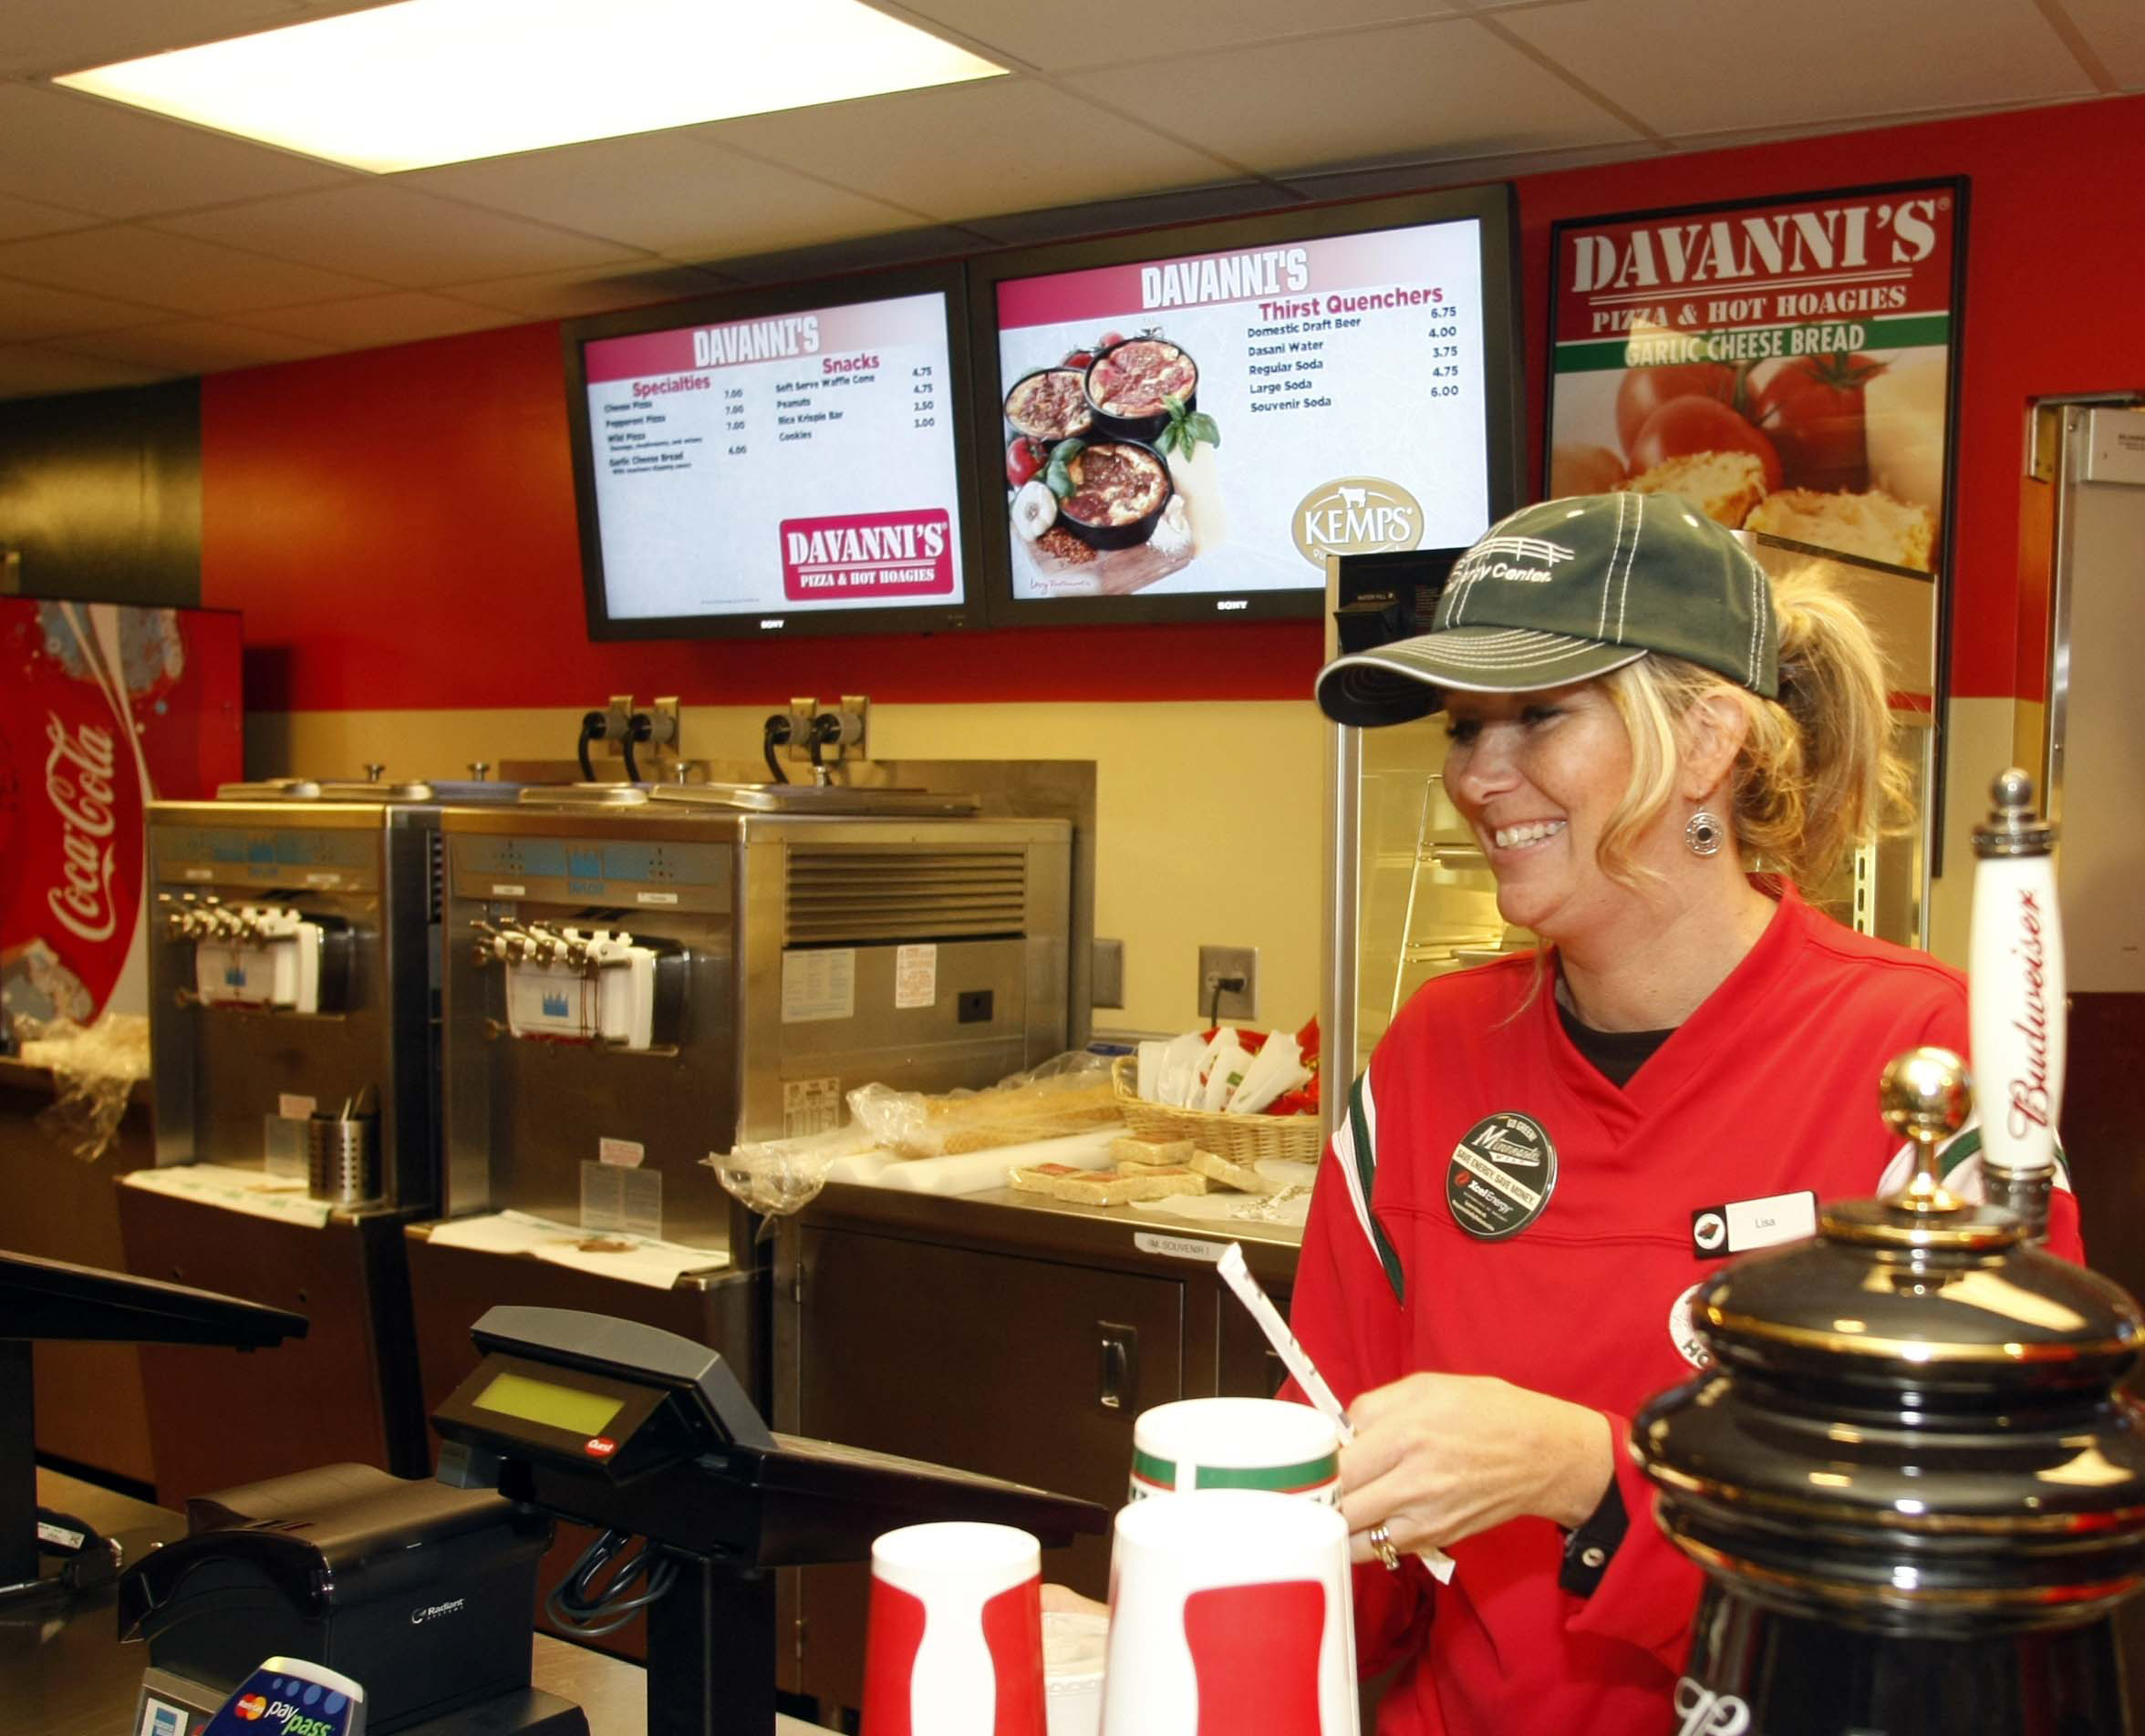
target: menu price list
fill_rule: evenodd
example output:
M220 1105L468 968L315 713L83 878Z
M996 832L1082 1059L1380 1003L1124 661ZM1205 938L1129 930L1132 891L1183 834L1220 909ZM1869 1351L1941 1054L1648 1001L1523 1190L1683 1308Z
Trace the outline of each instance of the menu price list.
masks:
M587 346L599 518L613 613L655 615L769 608L799 602L946 601L958 584L949 537L942 558L918 569L913 533L901 545L903 567L873 567L883 543L881 519L913 527L919 512L950 524L958 484L952 429L946 407L947 346L943 298L925 296L768 320L609 340ZM799 532L839 522L849 530L837 545ZM813 571L806 583L793 570L809 555ZM846 565L831 580L830 555Z
M1473 541L1488 519L1488 456L1478 227L1471 222L1340 237L1246 253L1106 266L998 285L1016 593L1026 596L1317 588L1327 553L1456 545ZM1067 470L1057 430L1074 427L1093 444L1130 428L1168 467L1168 500L1151 523L1098 539L1080 517L1088 501L1057 488L1056 516L1020 478L1047 454ZM1024 380L1052 368L1072 375L1082 403L1038 439Z

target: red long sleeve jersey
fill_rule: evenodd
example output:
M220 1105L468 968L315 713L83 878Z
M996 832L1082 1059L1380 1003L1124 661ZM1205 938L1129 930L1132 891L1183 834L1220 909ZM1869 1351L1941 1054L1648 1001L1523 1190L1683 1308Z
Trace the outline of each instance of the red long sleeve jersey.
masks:
M1652 1489L1623 1452L1631 1415L1645 1399L1693 1373L1671 1321L1680 1300L1733 1251L1701 1211L1814 1190L1819 1201L1870 1195L1897 1153L1878 1113L1877 1081L1887 1060L1919 1043L1966 1049L1964 978L1935 959L1856 935L1810 909L1789 887L1761 940L1730 976L1620 1090L1574 1049L1545 983L1528 1002L1532 959L1506 960L1435 980L1412 999L1379 1046L1321 1168L1292 1299L1292 1328L1343 1401L1419 1369L1494 1376L1605 1412L1631 1529L1591 1599L1560 1589L1563 1534L1549 1520L1519 1519L1450 1546L1456 1576L1442 1588L1412 1559L1394 1574L1373 1564L1354 1576L1359 1662L1367 1676L1413 1654L1413 1666L1384 1696L1380 1736L1659 1736L1702 1579L1653 1524ZM1460 1142L1501 1111L1528 1117L1555 1148L1556 1183L1539 1217L1501 1240L1463 1231L1448 1195L1479 1184L1458 1162ZM2059 1187L2052 1212L2051 1250L2079 1258L2075 1202ZM1978 1187L1977 1136L1969 1131L1947 1152L1955 1189Z

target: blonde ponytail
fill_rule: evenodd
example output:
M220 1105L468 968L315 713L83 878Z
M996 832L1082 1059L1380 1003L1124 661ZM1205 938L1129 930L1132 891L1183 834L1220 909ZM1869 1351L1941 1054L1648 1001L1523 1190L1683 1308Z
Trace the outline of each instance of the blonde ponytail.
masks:
M1637 840L1665 809L1674 793L1681 720L1692 706L1707 695L1726 695L1741 705L1748 722L1746 737L1731 774L1734 832L1746 858L1785 874L1806 891L1824 884L1847 852L1889 826L1907 807L1912 780L1895 746L1884 662L1870 629L1854 609L1811 568L1772 580L1777 634L1780 698L1771 701L1681 659L1653 653L1605 677L1604 684L1632 738L1632 784L1604 829L1601 852L1604 872L1630 885L1642 876L1633 854Z

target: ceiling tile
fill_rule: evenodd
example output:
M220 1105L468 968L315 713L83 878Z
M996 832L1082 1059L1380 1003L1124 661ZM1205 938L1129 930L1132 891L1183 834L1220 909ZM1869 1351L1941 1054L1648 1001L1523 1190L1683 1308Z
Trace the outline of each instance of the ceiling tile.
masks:
M156 221L155 227L356 276L412 288L624 261L633 257L636 250L551 226L430 196L399 184L378 181Z
M378 279L358 279L139 226L112 226L0 244L0 274L61 287L93 291L110 285L130 284L138 299L162 308L198 315L228 314L304 302L316 302L373 292L382 287Z
M1036 67L1052 71L1211 49L1222 39L1238 46L1273 39L1293 39L1344 28L1415 21L1465 11L1466 0L1323 0L1314 10L1295 0L1230 0L1224 14L1207 5L1168 5L1151 0L1090 0L1075 12L1053 6L1007 5L1004 0L909 0L896 10Z
M450 285L454 297L534 319L575 317L715 293L736 286L731 279L684 266L668 264L597 278L585 271L546 274Z
M1754 0L1710 0L1702 27L1676 31L1674 53L1633 53L1632 43L1662 40L1659 0L1591 0L1585 5L1502 14L1497 25L1551 57L1657 131L1673 137L1784 124L1859 119L2093 94L2091 83L2031 0L1975 0L1971 23L1962 22L1960 0L1799 0L1789 26L1777 5Z
M0 194L0 241L9 240L93 226L103 221L96 216Z
M459 334L513 323L510 315L444 296L409 291L248 315L245 325L301 338L337 350L374 347Z
M1167 114L1172 132L1261 172L1280 173L1329 164L1487 156L1494 152L1591 145L1633 137L1632 130L1475 22L1458 19L1289 44L1223 50L1189 61L1170 61L1070 76L1066 82L1131 113Z
M55 340L52 346L74 354L181 374L202 374L233 367L290 361L328 353L328 345L211 321L184 321L158 326L83 335Z
M990 213L1204 182L1229 176L1232 166L1049 86L1025 79L997 79L724 121L701 129L708 136L850 188L953 222ZM1078 140L1072 150L1041 141Z
M33 347L0 345L0 398L16 398L138 385L168 376L172 370L150 369L125 363Z
M761 284L789 282L849 272L867 272L969 255L988 240L967 228L926 225L870 237L720 261L720 272L741 284Z
M157 320L164 310L0 277L0 344L60 336L71 333L139 326Z
M2136 0L2052 0L2058 9L2073 23L2089 50L2124 90L2145 90L2145 8Z
M917 224L916 213L713 146L703 128L584 144L415 172L399 178L402 183L504 212L523 212L689 263L867 234Z
M1058 207L1042 211L1011 212L970 221L963 226L1007 245L1026 245L1103 232L1160 226L1268 211L1292 202L1286 189L1269 181L1239 181L1086 204Z
M19 2L10 8L6 36L0 47L0 76L44 75L79 70L154 52L216 40L295 21L306 16L295 0L191 0L181 9L163 0L67 0L66 5L35 5Z
M0 86L0 185L12 194L119 220L350 181L352 176L342 170L74 93L13 83Z

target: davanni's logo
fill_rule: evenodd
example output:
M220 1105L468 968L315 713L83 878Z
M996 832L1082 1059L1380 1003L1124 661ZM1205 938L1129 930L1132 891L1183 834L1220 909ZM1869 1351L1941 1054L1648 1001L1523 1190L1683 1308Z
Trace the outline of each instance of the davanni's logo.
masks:
M1414 549L1419 545L1424 527L1424 512L1417 501L1396 482L1371 477L1351 475L1315 487L1296 507L1291 522L1292 540L1306 560L1322 568L1328 553L1349 554Z

